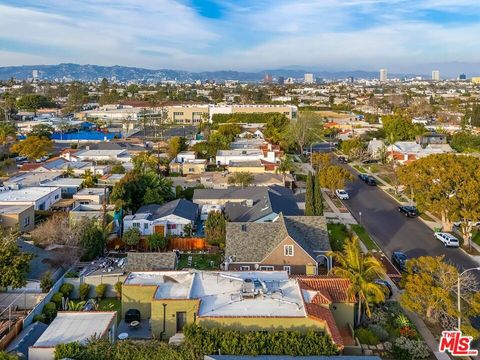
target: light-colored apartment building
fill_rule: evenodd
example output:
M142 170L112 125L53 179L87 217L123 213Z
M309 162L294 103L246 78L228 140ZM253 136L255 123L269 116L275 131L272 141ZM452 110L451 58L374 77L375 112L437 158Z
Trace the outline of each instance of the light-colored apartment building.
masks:
M296 119L298 110L296 106L290 105L209 105L176 105L174 106L167 106L167 117L169 122L174 124L197 125L206 120L212 121L213 115L218 114L249 113L279 113L283 114L292 120Z

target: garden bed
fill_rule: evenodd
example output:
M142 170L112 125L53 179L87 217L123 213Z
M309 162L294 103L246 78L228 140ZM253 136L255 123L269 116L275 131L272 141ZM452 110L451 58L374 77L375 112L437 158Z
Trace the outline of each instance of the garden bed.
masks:
M431 353L427 345L421 337L414 324L408 318L401 307L399 303L392 301L379 305L373 309L370 319L366 320L361 326L355 330L355 334L364 349L368 349L383 358L404 359L426 359L431 357Z

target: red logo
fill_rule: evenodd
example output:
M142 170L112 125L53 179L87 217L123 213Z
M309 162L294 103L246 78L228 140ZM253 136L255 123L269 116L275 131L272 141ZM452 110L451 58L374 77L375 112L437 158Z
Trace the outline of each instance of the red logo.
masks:
M478 350L471 350L471 342L473 338L469 336L462 336L461 331L443 331L439 346L439 351L444 352L449 351L452 356L478 356Z

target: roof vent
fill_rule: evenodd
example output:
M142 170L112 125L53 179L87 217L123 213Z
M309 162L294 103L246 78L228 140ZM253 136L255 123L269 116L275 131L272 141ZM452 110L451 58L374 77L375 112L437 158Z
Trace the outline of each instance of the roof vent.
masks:
M251 199L247 199L246 202L246 206L249 207L253 207L253 200Z

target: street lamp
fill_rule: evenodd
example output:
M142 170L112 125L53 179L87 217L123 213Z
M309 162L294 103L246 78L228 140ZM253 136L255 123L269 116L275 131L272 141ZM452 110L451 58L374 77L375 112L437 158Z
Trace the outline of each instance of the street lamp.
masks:
M465 274L467 272L474 270L479 270L480 272L480 267L473 267L475 268L470 268L463 271L462 273L458 274L457 287L457 300L458 320L458 331L461 331L461 294L460 296L461 288L461 276Z
M362 225L362 213L360 210L358 214L359 214L360 221L360 225Z

